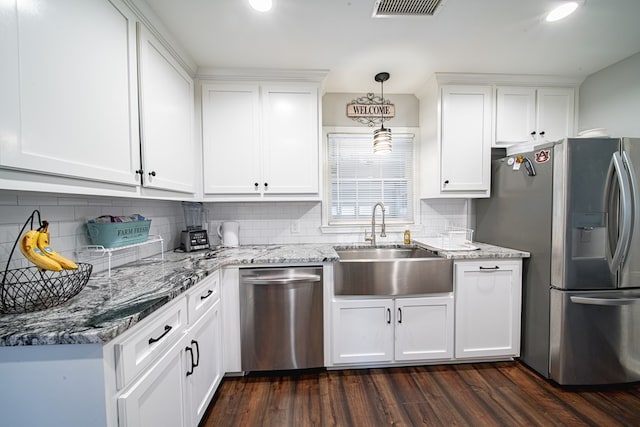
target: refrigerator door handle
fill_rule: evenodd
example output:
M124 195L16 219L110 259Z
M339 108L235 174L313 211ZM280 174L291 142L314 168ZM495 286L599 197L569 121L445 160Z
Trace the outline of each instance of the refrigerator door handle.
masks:
M618 152L613 154L609 169L607 185L608 198L614 197L610 192L611 188L612 175L615 173L620 187L620 205L621 221L619 237L615 250L609 260L610 271L614 273L619 269L623 262L630 242L630 236L632 229L632 221L631 186L628 174L626 173L620 153Z
M640 204L637 176L636 176L634 167L626 151L622 151L622 160L629 178L631 198L630 203L630 218L631 228L629 236L629 240L625 254L625 259L631 247L633 234L637 232L637 216L640 209L639 202Z
M640 298L604 298L592 297L570 296L571 302L579 304L593 305L606 306L616 306L635 305L640 304Z

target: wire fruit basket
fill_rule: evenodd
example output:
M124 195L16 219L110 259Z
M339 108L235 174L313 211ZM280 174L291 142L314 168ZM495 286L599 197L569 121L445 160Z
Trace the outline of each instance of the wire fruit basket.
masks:
M5 270L3 275L2 288L0 296L0 312L6 314L27 313L57 306L67 301L79 293L87 283L91 274L93 266L87 263L78 263L78 270L63 270L59 272L49 271L41 271L35 266L9 270Z
M13 269L9 269L10 262L21 235L30 221L33 230L34 214L38 214L38 222L41 224L39 211L35 210L26 221L15 242L4 271L1 276L0 289L0 314L13 314L33 312L57 306L67 301L79 293L87 283L92 272L93 264L79 263L77 270L44 271L35 266Z

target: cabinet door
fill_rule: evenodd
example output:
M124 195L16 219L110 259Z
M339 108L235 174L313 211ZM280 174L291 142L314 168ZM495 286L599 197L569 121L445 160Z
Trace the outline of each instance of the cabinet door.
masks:
M264 126L263 135L264 140L263 155L263 182L265 194L298 194L319 193L318 153L319 141L318 90L316 85L288 86L262 86L262 97Z
M538 135L544 131L544 139L550 141L556 141L563 138L573 136L574 130L574 101L575 93L573 88L542 88L538 90L537 113L537 129Z
M338 364L347 363L390 362L393 358L393 341L394 337L393 312L393 299L370 299L368 300L338 300L333 302L332 330L333 358L333 363Z
M202 116L204 167L204 194L233 194L261 196L263 185L261 178L260 128L259 87L255 85L204 84L202 91Z
M471 358L505 356L514 357L520 355L521 280L521 261L501 261L488 260L475 262L456 262L455 267L455 358Z
M220 303L219 299L210 310L199 319L189 332L189 341L187 345L190 349L185 356L188 372L193 372L187 377L188 400L189 404L188 425L196 427L205 413L212 398L222 378L222 348ZM192 367L192 361L196 362L198 366Z
M157 363L150 367L139 380L121 394L117 399L119 427L128 427L184 426L186 413L184 393L186 376L184 356L184 347L186 340L186 336L184 336L160 358Z
M527 87L497 87L496 92L496 134L495 138L496 146L507 146L515 143L526 142L532 139L531 132L537 132L536 123L536 89Z
M395 320L396 324L395 337L395 360L403 361L410 360L449 359L453 357L454 323L454 303L453 294L445 296L418 298L400 298L396 300L396 307Z
M0 7L0 56L3 61L0 74L0 166L64 176L136 186L139 155L137 84L135 49L135 16L118 0L66 0L34 0L27 2L4 2Z
M441 192L466 192L471 191L488 192L490 184L490 149L491 127L491 88L487 86L443 86L442 91L441 162Z
M195 173L193 121L194 101L193 82L191 78L164 47L140 22L138 28L139 78L142 157L143 182L145 187L156 188L191 193L195 192Z

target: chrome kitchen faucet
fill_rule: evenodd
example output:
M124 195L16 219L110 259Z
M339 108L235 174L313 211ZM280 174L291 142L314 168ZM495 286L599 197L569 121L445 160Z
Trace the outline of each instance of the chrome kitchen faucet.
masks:
M381 232L380 237L386 237L386 233L385 231L386 227L385 220L385 208L383 202L377 202L373 207L371 225L372 228L370 237L366 237L366 229L365 232L365 241L372 241L372 246L376 247L375 224L375 218L376 208L380 205L382 212L382 219Z

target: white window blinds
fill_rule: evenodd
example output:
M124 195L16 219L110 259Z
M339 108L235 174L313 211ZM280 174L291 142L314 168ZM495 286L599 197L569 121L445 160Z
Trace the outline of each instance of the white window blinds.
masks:
M413 134L393 134L393 147L391 153L373 154L372 141L373 137L372 133L362 134L328 133L329 184L330 190L329 224L365 224L371 222L371 214L374 204L380 201L384 202L387 222L407 223L413 221Z

